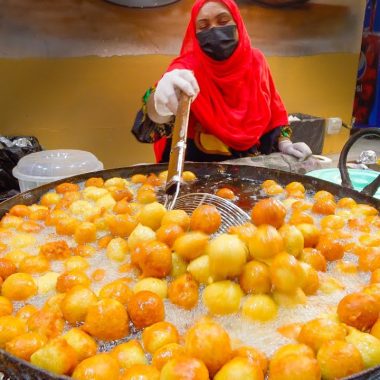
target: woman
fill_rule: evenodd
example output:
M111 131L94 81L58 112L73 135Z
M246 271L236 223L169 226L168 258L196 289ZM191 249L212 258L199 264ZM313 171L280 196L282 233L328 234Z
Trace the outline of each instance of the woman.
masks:
M275 88L269 67L263 55L259 50L252 48L250 40L237 6L233 0L196 0L192 10L191 17L182 46L180 56L175 59L157 85L147 91L143 98L143 106L136 119L133 129L135 135L141 142L153 142L157 162L168 162L171 142L170 135L177 110L180 91L194 98L191 107L186 156L187 161L218 161L261 154L268 154L277 151L303 159L311 155L311 149L304 143L292 143L290 139L291 131L288 125L287 113L280 97Z

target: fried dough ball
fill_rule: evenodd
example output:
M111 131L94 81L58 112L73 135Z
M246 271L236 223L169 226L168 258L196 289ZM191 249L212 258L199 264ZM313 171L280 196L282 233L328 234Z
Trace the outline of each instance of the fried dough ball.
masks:
M152 230L156 230L160 227L161 223L162 220L166 212L166 208L161 204L157 202L153 202L144 206L141 211L139 215L139 222L143 225L150 227Z
M309 346L316 352L317 352L323 343L333 340L344 340L347 334L347 332L343 324L337 322L327 318L318 318L305 323L301 329L300 333L298 337L298 341Z
M270 296L261 294L247 296L244 302L242 308L242 315L249 319L264 322L273 319L277 316L278 308L275 302Z
M161 370L166 363L170 360L185 355L185 348L177 343L170 343L163 346L154 352L153 356L152 357L152 365L153 365L159 370Z
M16 316L16 317L25 320L23 321L28 321L28 320L32 315L38 311L37 307L33 305L25 305L17 311Z
M96 249L92 246L88 244L83 244L85 245L77 245L77 246L73 248L73 254L77 256L85 257L89 257L93 256L96 252Z
M210 269L209 256L207 255L203 255L191 261L187 267L187 271L192 275L195 280L199 283L207 284L209 281L211 275L210 274ZM186 268L185 266L185 270L186 272Z
M225 187L217 190L215 194L220 197L225 199L232 200L235 198L235 194L234 193L231 189Z
M269 376L268 380L320 380L321 376L320 369L317 361L314 357L299 355L290 355L290 354L277 360L272 360L270 363Z
M67 192L75 192L80 191L80 189L79 185L71 183L65 182L60 184L55 187L55 191L59 194L63 194Z
M83 270L73 270L71 271L64 272L58 277L57 281L56 288L57 291L63 293L68 291L75 286L80 285L84 287L89 287L91 283L90 279Z
M20 301L25 300L35 295L36 295L38 289L35 281L31 275L26 273L14 273L5 279L1 289L3 296L13 301Z
M45 294L49 292L50 292L56 288L56 284L59 276L59 273L55 272L48 272L43 275L35 279L38 289L38 294Z
M378 210L375 208L369 205L363 204L358 204L351 208L352 213L360 217L364 215L367 216L374 216L378 214Z
M243 297L243 293L239 285L231 281L221 281L210 284L206 287L203 293L203 302L208 309L212 314L229 314L238 312L240 306L241 298Z
M318 351L317 359L320 367L323 379L332 380L343 378L354 374L364 369L363 361L360 353L357 348L353 345L344 341L338 340L330 340L332 341L325 342Z
M15 317L10 315L0 316L0 348L4 348L5 344L15 338L27 332L27 326L24 320Z
M136 174L131 177L131 182L135 184L141 183L145 183L147 179L147 176L143 174Z
M249 262L244 266L239 278L239 283L244 292L248 294L254 294L269 293L272 286L271 282L269 269L267 265L263 263L254 260Z
M372 327L370 332L371 334L372 335L379 339L380 339L380 319L378 319L374 325Z
M180 356L171 359L164 365L161 371L160 380L205 380L209 379L209 372L207 368L203 362L197 359L184 356Z
M316 357L312 349L308 346L304 344L287 344L282 346L274 353L274 354L271 359L271 363L272 361L274 362L278 360L286 357L290 355L294 355L304 357L308 357L312 358Z
M260 366L257 362L251 362L248 358L240 357L235 357L225 364L217 373L214 378L216 380L229 380L233 378L235 379L256 380L264 380L264 375L262 370Z
M54 338L61 334L63 330L65 322L60 311L56 309L44 308L32 314L28 320L27 323L29 331L37 332L49 338Z
M103 187L104 183L104 182L103 178L99 177L91 177L85 181L85 187L89 187L91 186L100 188Z
M25 205L19 205L21 204L13 206L9 211L9 214L12 215L20 217L27 217L30 215L31 211L29 207Z
M140 267L143 273L143 277L152 277L163 278L167 276L170 272L172 268L172 255L171 251L167 245L161 242L157 241L154 241L147 243L142 246L142 258L140 263Z
M6 351L15 356L24 360L29 361L32 354L44 346L45 346L48 340L44 335L34 332L30 332L18 336L7 342L5 346Z
M149 365L143 364L137 364L125 370L123 374L121 375L120 380L159 380L160 378L160 374L158 370L154 367Z
M331 261L338 260L342 258L344 254L344 246L342 241L340 240L330 238L328 235L325 235L321 236L318 243L316 247L328 261Z
M320 233L319 229L314 225L313 224L305 223L300 223L302 224L297 224L296 227L300 230L304 237L304 247L306 248L310 247L314 247L318 244Z
M350 326L357 328L358 330L365 331L370 329L378 319L380 307L375 297L369 294L363 293L352 293L342 298L338 305L337 312L340 320Z
M13 310L13 306L11 301L7 298L2 296L0 296L0 317L3 316L12 314Z
M32 233L36 233L42 230L43 227L38 223L34 221L31 220L23 222L19 227L18 230L23 232Z
M66 340L69 345L75 350L79 362L83 360L96 354L97 350L97 344L95 340L79 328L72 328L66 333L61 337Z
M284 190L281 185L277 184L274 184L274 185L267 187L264 190L267 195L271 196L280 194L284 192Z
M61 199L62 197L61 195L54 192L50 192L45 194L41 197L40 204L44 206L48 206L48 207L56 205Z
M314 248L304 248L299 258L299 260L300 260L310 265L316 270L325 272L327 269L327 265L326 258L322 255L320 251Z
M96 226L94 223L88 222L81 222L83 223L79 224L77 228L75 229L74 236L75 241L79 244L83 244L95 241L96 239Z
M337 206L336 205L335 201L330 199L325 199L321 198L323 199L317 199L313 205L312 210L313 212L318 214L329 215L334 214Z
M102 287L99 293L99 298L102 299L109 298L114 299L118 301L123 305L127 305L128 301L133 293L129 286L129 280L126 278L121 278L111 282L107 284Z
M261 260L270 258L274 256L283 250L283 240L281 236L277 230L273 226L269 225L260 225L257 229L252 237L249 242L249 251L252 258Z
M171 302L176 305L188 310L192 309L196 305L198 301L198 284L193 278L191 274L185 273L177 278L169 284L168 291L168 297Z
M304 280L304 272L300 263L295 257L286 253L281 253L275 256L269 268L270 275L271 281L274 287L280 292L289 293L293 293L298 287L302 287Z
M371 284L380 283L380 268L379 268L377 269L376 269L372 272L370 282Z
M168 289L167 282L164 280L158 279L153 277L149 277L141 280L136 283L133 289L133 292L136 293L142 291L149 291L154 293L158 295L160 298L165 299L167 296Z
M17 268L15 264L10 260L6 258L0 258L0 277L4 280L11 275L17 272Z
M324 217L323 217L320 223L322 228L338 229L338 230L344 227L345 223L345 221L341 216L335 215L329 215Z
M305 188L302 183L295 181L293 182L292 182L287 185L286 184L285 190L289 193L300 192L305 193Z
M253 347L245 346L243 346L236 349L232 352L233 357L240 357L247 358L250 362L254 363L258 363L262 370L264 374L266 373L268 366L268 360L265 355L264 353Z
M18 248L24 248L32 246L36 243L36 237L33 235L26 233L17 233L11 238L10 242L10 246L17 249Z
M91 306L95 305L97 301L96 295L89 289L80 285L78 285L70 289L65 295L62 301L61 305L61 309L64 317L68 322L73 324L84 321L86 317L88 310Z
M29 256L27 252L20 250L16 249L18 250L13 250L7 253L5 257L5 259L11 261L17 268L23 260L27 257Z
M29 216L29 219L32 220L41 221L45 221L49 213L49 211L48 207L39 205L32 205L31 207L30 205L31 212Z
M90 380L119 379L119 366L117 360L113 358L110 354L106 353L101 353L86 359L79 363L72 374L72 378L76 380Z
M127 188L123 188L111 187L108 189L113 199L118 202L119 201L123 200L130 201L133 199L133 194L131 190Z
M24 258L21 262L19 266L19 271L22 272L32 274L38 273L42 273L46 272L50 270L50 265L49 261L45 256L41 255L38 255L34 256L28 256Z
M234 277L240 275L247 260L247 249L245 244L235 235L221 234L209 242L206 248L206 253L209 257L210 275L216 279L225 279L229 277Z
M128 246L131 252L143 244L156 240L156 234L151 228L138 224L137 226L132 232L128 238Z
M126 199L127 198L124 198L122 199L116 203L112 210L114 213L119 214L128 214L132 213L132 209L129 203Z
M153 187L145 185L144 185L138 189L137 193L136 198L138 202L144 204L148 204L156 201L157 199L155 192Z
M343 198L342 198L337 202L337 206L341 208L351 208L357 204L355 200L351 198L347 197Z
M127 312L124 306L118 300L103 298L94 305L90 306L87 313L83 327L83 329L91 335L99 339L108 340L113 340L120 339L127 336L129 333L129 320Z
M272 295L275 302L279 305L284 307L288 307L290 308L300 304L304 304L307 302L307 298L304 292L301 288L297 288L294 292L295 293L285 293L277 291L273 291Z
M284 251L296 257L300 255L304 247L304 238L301 232L294 225L284 224L279 230L279 232L282 237L284 245Z
M220 213L214 205L203 204L197 207L193 212L190 219L190 226L191 230L195 231L199 231L203 232L207 234L211 234L217 231L220 226L222 221Z
M368 271L373 271L379 268L380 268L380 248L378 247L364 247L360 250L359 261L359 267L361 270Z
M253 235L256 230L256 226L249 222L242 225L236 226L231 226L228 231L229 234L237 235L240 239L241 240L248 246L249 242Z
M289 220L289 224L291 225L306 224L314 224L314 217L305 211L295 210L292 214Z
M106 223L112 235L122 237L127 237L131 234L138 224L136 216L127 214L118 214L116 215L111 215L106 218Z
M116 201L113 196L109 193L105 195L96 200L96 207L100 209L101 210L106 210L111 211L115 206L117 202ZM114 189L111 191L113 195L114 194L118 192L120 192L124 193L124 189ZM116 197L118 196L117 194Z
M126 240L122 238L118 237L113 239L112 239L107 246L106 250L106 254L109 259L117 261L123 261L125 258L128 251L128 244Z
M182 179L186 182L188 182L193 181L197 179L196 175L191 171L184 171L182 174Z
M302 262L300 263L304 273L304 282L302 286L302 289L306 295L311 295L315 294L318 291L319 287L319 277L317 272L311 265Z
M279 201L273 198L267 198L258 201L253 208L251 212L251 217L252 221L256 226L265 225L271 225L276 228L280 228L284 222L286 214L286 209L283 204Z
M177 224L163 224L156 232L157 236L157 240L163 243L164 243L170 247L172 247L176 239L184 234L184 231L182 227Z
M79 270L85 270L89 267L89 263L88 262L84 257L80 256L73 256L65 260L64 265L66 271Z
M217 323L211 320L203 319L198 322L187 331L185 339L185 351L188 356L201 360L207 367L211 377L232 357L232 352L230 338L227 332Z
M173 246L173 250L180 256L184 259L189 261L201 256L205 253L206 248L209 238L209 236L202 232L196 231L192 231L184 234L176 239Z
M140 344L137 340L129 340L128 342L122 343L114 347L110 353L112 357L113 357L118 361L120 368L127 369L135 365L140 364L144 365L149 363L148 362L143 349Z
M63 241L59 241L49 242L42 245L40 247L39 253L44 256L49 260L56 260L65 259L71 256L71 251L66 241L62 240Z
M269 187L277 184L277 182L273 180L269 179L267 180L265 180L261 185L262 188L265 189Z
M175 326L168 322L162 321L164 322L159 322L145 328L142 335L142 339L145 350L151 354L154 354L157 350L166 345L172 343L178 343L179 339L179 334Z
M132 321L137 328L143 328L164 320L165 314L164 305L162 299L157 295L149 291L141 291L133 295L132 295L128 302L127 307L129 315Z
M183 210L170 210L166 212L161 221L161 225L163 226L167 224L175 224L180 226L185 231L189 230L190 224L190 216Z
M177 254L178 253L173 252L172 255L172 269L170 273L171 278L175 278L185 273L186 273L188 264L182 257Z

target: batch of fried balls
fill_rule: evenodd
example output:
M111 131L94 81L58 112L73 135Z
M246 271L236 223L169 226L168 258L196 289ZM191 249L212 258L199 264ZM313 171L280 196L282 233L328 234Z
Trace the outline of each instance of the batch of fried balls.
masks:
M63 183L42 196L38 204L13 206L0 222L0 347L15 356L53 373L71 376L77 380L115 379L120 380L264 380L297 380L338 379L380 364L380 218L376 209L349 198L336 199L325 190L308 197L302 183L293 182L284 187L270 179L261 184L265 197L253 205L250 223L233 227L225 234L216 234L222 221L218 210L213 205L201 205L190 215L181 210L167 210L157 200L157 191L165 181L167 172L157 175L136 174L130 178L90 178L83 184ZM270 358L256 347L232 338L216 319L221 315L237 314L242 320L263 325L276 319L280 309L308 303L308 297L342 290L344 285L326 273L331 263L342 275L351 276L367 273L365 286L343 297L332 312L306 322L283 325L277 331L290 342L278 348ZM185 331L179 331L175 325L165 320L165 309L170 305L190 312L201 304L208 311ZM218 189L217 195L234 201L237 195L228 187ZM194 173L184 172L184 181L196 181ZM354 256L357 260L346 260L346 256Z

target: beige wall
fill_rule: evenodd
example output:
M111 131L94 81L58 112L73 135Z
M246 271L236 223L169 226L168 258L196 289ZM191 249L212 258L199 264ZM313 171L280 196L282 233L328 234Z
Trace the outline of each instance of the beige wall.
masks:
M5 134L36 135L46 149L66 148L81 149L93 152L108 168L128 165L140 162L150 162L154 160L151 146L137 143L130 132L134 117L141 104L140 99L145 90L158 79L170 61L171 57L158 55L144 56L66 58L56 59L49 58L39 59L0 59L0 133ZM350 122L358 58L356 54L329 54L301 57L268 57L276 83L289 112L302 112L324 117L335 116L342 117L346 122ZM348 134L343 132L340 136L326 137L325 152L339 152Z

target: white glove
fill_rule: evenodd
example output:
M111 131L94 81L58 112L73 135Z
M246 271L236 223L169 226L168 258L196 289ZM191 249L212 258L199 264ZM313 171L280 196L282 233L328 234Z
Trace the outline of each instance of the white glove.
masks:
M278 145L279 147L280 152L281 152L285 154L291 155L297 158L301 161L306 159L307 158L312 155L312 152L308 145L303 142L292 143L290 140L286 139L285 140L281 140Z
M166 73L159 82L154 93L154 101L156 112L161 116L169 116L174 115L177 113L180 91L194 98L199 94L199 87L196 79L192 71L183 69L176 69Z

